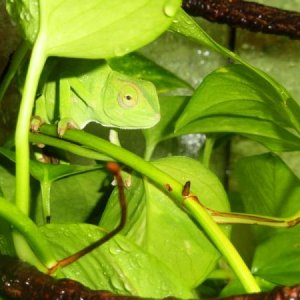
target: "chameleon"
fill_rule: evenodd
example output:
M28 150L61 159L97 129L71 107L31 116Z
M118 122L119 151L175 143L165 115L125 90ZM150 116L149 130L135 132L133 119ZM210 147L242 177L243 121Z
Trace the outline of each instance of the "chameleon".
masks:
M32 129L37 130L41 122L52 123L57 121L58 133L61 137L68 128L76 128L81 129L91 122L97 122L104 126L125 129L140 129L153 127L160 119L160 108L157 93L154 85L149 81L133 78L119 72L112 70L105 60L71 59L53 58L48 60L40 80L39 96L36 100L34 115L38 118L33 118Z

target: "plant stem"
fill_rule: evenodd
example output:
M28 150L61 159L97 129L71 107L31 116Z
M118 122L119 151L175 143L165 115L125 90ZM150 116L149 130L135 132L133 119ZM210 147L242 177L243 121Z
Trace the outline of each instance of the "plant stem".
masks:
M30 155L29 142L29 137L30 121L34 104L35 96L38 84L39 78L46 60L45 50L44 52L45 39L43 35L38 35L37 39L33 48L27 73L18 117L15 135L16 159L16 206L21 212L27 216L29 216L30 199L30 176L29 159ZM34 256L27 244L27 240L17 232L13 232L13 236L16 252L20 258L27 261Z
M66 141L62 139L54 138L49 136L43 135L36 133L31 133L30 132L29 137L30 142L38 144L44 144L52 146L70 152L74 154L94 160L105 161L110 161L114 160L110 156L102 154L93 150L85 148L75 144Z
M208 211L215 221L219 224L242 224L255 225L268 226L274 228L285 228L292 227L300 223L300 217L299 213L289 218L280 218L264 216L252 214L241 213L221 212L217 211L207 208Z
M33 48L25 82L22 99L19 112L15 136L16 156L16 205L25 215L29 215L30 192L29 157L30 156L29 149L29 139L30 121L34 104L35 96L38 83L46 58L44 54L44 41L40 36L37 40Z
M21 63L29 49L28 45L26 41L23 41L18 47L13 55L13 56L9 64L9 68L5 74L4 78L1 82L0 87L0 102L1 102L3 98L10 83L14 77L18 68L19 68Z
M206 139L204 146L204 148L202 152L202 162L205 167L209 168L211 156L214 144L216 140L216 135L210 135L212 136L207 136Z
M182 184L170 176L153 165L152 163L148 162L131 152L118 146L112 144L107 141L100 138L79 130L70 129L64 134L64 138L103 153L110 156L114 159L125 164L148 178L162 190L166 190L166 185L170 186L173 190L169 192L170 197L180 206L183 206L188 212L204 230L216 246L219 251L223 254L248 293L260 292L260 289L250 271L234 247L217 224L214 221L205 208L197 201L189 201L196 199L188 197L183 197L182 193L184 188ZM39 130L45 134L57 136L56 127L49 125L43 125Z
M28 261L36 266L41 270L45 271L47 267L48 268L55 264L56 262L52 253L50 250L50 247L46 240L37 227L30 219L21 212L11 203L4 199L5 198L0 197L0 216L13 226L21 235L19 237L24 237L32 249L34 249L36 256L32 255L31 249L28 253L26 248L22 250L26 252L22 254L27 256L27 261ZM38 260L35 258L38 257Z

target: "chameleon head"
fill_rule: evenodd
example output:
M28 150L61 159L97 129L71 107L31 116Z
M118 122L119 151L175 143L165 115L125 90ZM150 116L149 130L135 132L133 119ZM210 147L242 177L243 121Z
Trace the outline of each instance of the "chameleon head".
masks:
M148 81L138 79L134 79L122 74L116 72L112 72L108 79L105 92L103 104L103 110L107 118L107 126L129 129L149 128L154 126L160 119L160 108L157 93L154 85Z

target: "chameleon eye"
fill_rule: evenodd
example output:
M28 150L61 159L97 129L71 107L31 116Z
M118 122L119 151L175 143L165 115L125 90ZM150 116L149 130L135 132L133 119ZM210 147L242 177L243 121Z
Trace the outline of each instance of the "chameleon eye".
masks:
M118 97L118 101L121 107L126 108L132 108L136 106L138 102L138 91L134 86L130 85L124 85L119 93Z

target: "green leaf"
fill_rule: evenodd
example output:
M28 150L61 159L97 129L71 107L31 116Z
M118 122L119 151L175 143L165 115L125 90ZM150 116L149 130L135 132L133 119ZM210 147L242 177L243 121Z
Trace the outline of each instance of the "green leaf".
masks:
M300 137L281 127L271 122L251 118L241 117L214 116L213 116L212 117L202 118L185 126L176 132L177 135L181 135L193 133L206 133L227 132L240 134L255 140L261 143L273 151L277 151L281 152L286 151L292 151L299 150L300 146Z
M105 58L123 55L133 51L143 46L156 38L169 27L175 15L181 4L181 0L134 0L130 1L112 0L93 0L85 1L63 0L41 1L17 0L8 2L7 6L10 13L14 20L22 29L26 39L34 43L38 34L44 38L46 52L48 56L59 56L89 58Z
M213 270L219 257L218 253L202 231L192 222L188 215L175 205L168 196L168 192L159 190L151 183L136 176L133 176L132 185L126 191L126 195L129 204L128 220L125 228L123 234L139 245L148 252L160 259L174 272L180 277L184 278L186 285L190 288L194 288L205 279L208 274ZM181 157L170 157L154 162L155 166L171 175L182 183L190 180L193 192L200 197L200 201L209 207L223 211L228 211L228 204L226 195L221 184L215 175L198 162L189 158ZM109 228L115 227L119 217L118 196L116 192L112 195L99 225Z
M39 11L39 0L16 0L18 1L11 0L7 0L6 3L6 8L12 19L16 23L25 39L29 41L33 44L35 40L38 33L39 27L40 18Z
M299 201L300 193L300 181L298 178L280 158L274 154L269 153L265 154L243 158L238 162L235 170L243 203L246 211L248 213L278 217L290 217L300 211ZM261 241L267 236L287 229L272 229L264 227L255 228L256 235L258 240Z
M218 69L206 77L196 91L177 124L179 128L202 117L217 115L236 116L242 116L251 117L259 119L271 121L278 125L293 128L293 124L290 122L289 115L287 111L289 108L285 102L285 98L267 81L262 80L256 73L242 65L230 65ZM300 115L300 108L292 97L289 101L293 101L297 107Z
M299 200L300 194L300 181L284 162L274 154L268 153L262 155L247 157L240 160L237 165L236 174L239 184L239 188L246 212L255 214L279 217L291 217L300 212ZM300 255L299 238L300 228L299 225L295 227L287 229L278 229L263 227L258 227L252 228L259 243L255 251L254 258L252 264L252 270L255 275L277 284L284 285L291 285L299 283L300 269Z
M68 222L73 221L84 221L91 212L99 198L99 193L91 185L98 188L98 183L100 183L106 178L107 174L106 172L94 172L89 176L84 176L74 177L74 175L98 170L98 169L103 168L103 165L85 165L85 166L70 164L49 164L31 160L30 163L30 172L32 176L39 181L42 189L41 200L43 207L43 218L50 216L50 192L52 195L52 202L51 208L54 218L52 221ZM5 148L0 147L0 153L15 163L15 153ZM63 181L61 184L54 185L56 189L52 190L52 185L54 181L71 176L75 178ZM41 222L40 210L37 208L37 215L36 215L38 222ZM38 203L38 208L40 208L39 204L40 200ZM69 205L71 201L73 205Z
M102 170L96 170L91 172L79 174L59 180L53 183L51 190L51 222L56 223L66 223L85 222L90 216L105 193L105 188L109 183L107 179L107 172ZM35 217L37 223L42 224L42 219L41 210L39 198L38 199Z
M299 134L300 132L300 121L299 117L300 111L299 105L295 102L285 88L283 87L271 77L264 72L252 66L236 54L225 48L217 43L208 35L202 29L196 22L181 9L180 9L177 14L171 26L171 30L188 38L202 45L203 44L223 55L232 59L232 60L241 64L245 67L245 70L251 74L256 74L257 80L266 85L270 85L277 94L281 94L281 102L275 105L281 105L284 107L282 108L289 116L290 122Z
M161 298L171 295L181 298L192 298L193 294L186 287L184 278L179 278L158 259L149 254L126 238L119 235L84 257L78 261L60 270L60 277L66 277L77 280L93 289L109 290L117 294L130 295L137 295L142 297ZM98 226L84 224L72 224L68 225L48 225L41 228L42 232L53 246L55 253L58 258L63 258L83 248L104 235Z
M296 115L298 109L300 114L300 106L290 97L288 103L284 95L279 93L277 89L267 81L264 80L254 72L242 65L232 65L216 70L205 78L192 97L176 124L176 130L178 134L201 132L205 133L210 132L233 132L245 135L262 143L274 151L291 151L300 149L300 136L296 131L297 129L291 121L290 116L292 106Z
M134 77L139 78L153 82L156 87L158 92L161 93L167 92L179 88L184 88L188 89L193 90L190 84L185 81L166 69L159 65L142 55L138 53L131 53L127 55L122 57L117 57L107 60L112 69L126 74Z
M252 273L278 285L282 285L287 286L299 284L300 270L300 254L299 233L299 229L296 231L291 231L287 230L283 233L275 235L268 239L257 247L252 264Z
M188 102L188 97L178 96L161 97L159 98L160 102L160 107L161 119L159 123L151 128L142 130L144 136L146 141L146 159L150 158L153 151L157 144L162 141L177 136L174 132L174 128L176 120L177 120L181 113L184 109Z

